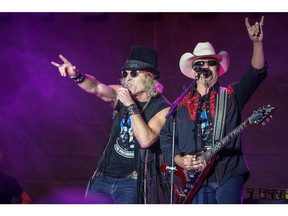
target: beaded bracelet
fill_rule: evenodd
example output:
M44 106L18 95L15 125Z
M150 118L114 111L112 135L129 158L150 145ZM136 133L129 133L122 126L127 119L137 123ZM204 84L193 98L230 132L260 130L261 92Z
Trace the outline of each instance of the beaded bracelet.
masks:
M128 115L129 116L137 114L140 114L141 112L137 106L136 104L132 104L126 107L126 108Z
M85 74L82 74L81 72L77 72L79 73L76 77L72 78L73 79L75 83L79 84L82 83L85 79Z

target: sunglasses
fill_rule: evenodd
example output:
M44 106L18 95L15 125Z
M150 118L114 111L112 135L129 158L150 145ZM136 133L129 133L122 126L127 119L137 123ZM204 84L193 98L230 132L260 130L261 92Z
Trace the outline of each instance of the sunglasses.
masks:
M218 64L218 61L214 60L209 60L207 61L198 61L193 64L193 67L195 65L196 66L200 66L201 67L205 65L206 62L208 65L209 66L218 66L219 62Z
M140 72L139 70L131 70L130 75L130 76L134 78L137 77ZM123 70L122 73L122 77L125 78L127 77L129 72L128 72L125 70Z

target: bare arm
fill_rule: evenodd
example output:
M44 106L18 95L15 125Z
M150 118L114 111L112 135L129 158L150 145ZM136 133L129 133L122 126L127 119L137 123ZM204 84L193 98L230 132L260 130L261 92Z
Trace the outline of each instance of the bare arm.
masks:
M130 115L130 117L132 125L132 129L135 137L139 143L141 147L142 148L146 148L150 147L153 143L159 139L160 132L166 120L166 114L168 113L169 107L160 111L154 116L153 116L147 124L142 118L141 114L136 114ZM122 104L127 107L133 104L135 104L135 102L130 92L127 88L118 88L117 95L117 100L121 101Z
M85 80L82 82L78 84L78 86L88 93L93 94L105 101L108 102L112 103L114 106L116 102L116 94L117 90L122 86L118 85L111 85L109 86L104 84L100 82L94 77L90 75L86 74L85 75ZM59 72L60 72L61 76L65 77L67 76L71 78L74 78L79 75L79 71L75 68L77 67L71 64L63 55L59 55L59 58L63 61L63 65L55 62L51 62L51 64L58 68Z
M264 67L265 61L263 45L263 35L264 37L263 30L264 20L264 16L262 16L260 22L261 23L257 22L255 24L251 26L247 17L245 19L245 24L250 38L253 43L253 52L251 62L252 66L257 69L261 69Z
M153 143L159 139L160 132L166 120L165 116L168 113L169 107L162 110L155 115L148 123L148 124L145 122L140 114L132 115L130 117L132 124L132 128L135 136L141 147L142 148L146 148L150 147Z

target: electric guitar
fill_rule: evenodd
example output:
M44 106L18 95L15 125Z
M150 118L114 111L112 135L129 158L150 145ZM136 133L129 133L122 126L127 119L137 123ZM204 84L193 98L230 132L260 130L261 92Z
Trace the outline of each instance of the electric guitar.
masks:
M258 124L260 123L265 124L264 120L268 118L272 112L276 111L276 106L267 105L253 112L253 114L223 138L218 142L210 149L204 152L197 153L197 159L201 159L205 165L204 169L200 173L200 171L185 170L181 167L177 167L176 175L180 176L182 184L180 191L176 191L177 198L175 203L180 204L190 204L192 200L195 196L208 174L214 163L217 157L217 153L224 148L226 144L230 142L244 130L245 128L254 123Z

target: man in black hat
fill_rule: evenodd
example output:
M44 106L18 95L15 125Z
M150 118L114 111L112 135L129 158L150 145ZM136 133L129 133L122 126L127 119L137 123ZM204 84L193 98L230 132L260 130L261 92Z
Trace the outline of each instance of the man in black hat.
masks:
M54 66L58 67L59 71L62 76L68 76L74 80L82 89L102 99L106 102L113 104L116 112L112 129L106 147L101 156L98 163L97 168L89 182L86 193L86 200L90 203L147 203L147 189L150 185L145 181L153 176L157 189L157 177L159 149L159 137L160 131L165 122L165 117L169 109L169 103L162 95L163 86L157 81L160 77L160 73L157 69L157 53L153 48L140 46L132 47L129 58L122 67L122 74L121 85L105 85L90 75L79 72L74 65L67 60L63 55L59 56L63 64L51 62ZM157 195L155 203L159 201L159 197Z

